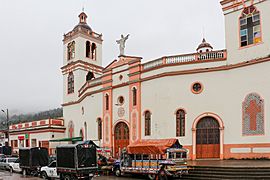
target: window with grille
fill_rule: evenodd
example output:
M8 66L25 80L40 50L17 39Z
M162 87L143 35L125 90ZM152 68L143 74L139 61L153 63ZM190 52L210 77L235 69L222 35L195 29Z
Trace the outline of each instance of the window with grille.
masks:
M109 110L109 95L107 93L105 96L105 104L106 110Z
M151 113L148 111L146 111L145 114L145 136L150 136L151 134Z
M183 110L178 110L176 113L176 135L177 137L184 136L185 136L185 111Z
M68 94L74 93L74 76L72 72L70 74L69 72L68 79Z
M98 121L98 140L101 140L102 138L102 123L101 118L98 118L97 123Z
M251 6L247 7L243 10L242 14L239 20L240 28L240 35L241 47L244 47L250 45L259 43L262 41L261 36L261 29L260 14L252 4Z

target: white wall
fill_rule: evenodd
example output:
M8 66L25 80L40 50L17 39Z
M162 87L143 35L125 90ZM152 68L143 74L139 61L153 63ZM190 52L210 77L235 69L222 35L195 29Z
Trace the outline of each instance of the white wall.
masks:
M206 112L211 112L220 116L224 122L225 130L225 135L224 139L226 144L257 143L264 143L269 142L270 135L269 132L270 125L267 120L268 115L267 110L270 99L269 88L270 79L264 77L270 76L269 70L270 66L270 62L260 64L226 71L211 72L196 74L165 77L148 81L142 83L142 112L149 109L152 113L152 133L151 137L144 137L144 118L142 115L142 138L166 138L175 137L175 111L179 108L183 108L187 111L186 118L186 136L179 138L181 143L185 145L192 145L192 125L197 116ZM259 93L265 101L265 136L242 136L242 103L246 95L253 92ZM202 82L204 89L201 94L193 94L191 91L191 84L197 81Z
M66 133L66 137L68 137L68 122L72 120L74 124L74 136L77 137L81 135L79 133L81 128L84 128L84 122L88 123L87 124L87 138L92 140L96 140L98 138L97 133L97 118L100 117L102 118L102 95L103 94L99 93L87 97L80 103L68 106L64 106L63 109L64 116L65 122L65 127L67 128ZM82 106L84 109L84 115L82 112Z
M239 37L240 39L239 30L239 17L241 16L242 10L242 9L239 10L225 15L225 24L226 42L226 46L228 54L228 63L231 64L237 63L267 56L270 54L270 33L269 35L270 27L270 12L269 14L270 0L265 1L255 5L260 12L261 14L262 39L262 43L248 48L240 48L240 42Z

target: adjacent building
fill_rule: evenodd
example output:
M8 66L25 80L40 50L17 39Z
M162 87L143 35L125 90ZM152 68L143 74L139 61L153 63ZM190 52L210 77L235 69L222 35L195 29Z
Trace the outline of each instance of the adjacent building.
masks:
M22 123L16 124L9 126L10 140L10 145L12 146L13 152L15 154L19 152L19 148L26 147L44 147L48 148L49 154L55 154L55 150L57 143L51 142L49 141L51 140L60 139L64 137L65 137L65 133L64 120L62 119L44 119L46 120L42 120Z
M62 71L63 77L63 110L66 130L65 137L72 137L80 136L86 139L98 140L100 146L111 149L115 157L126 145L141 139L176 138L189 150L189 159L197 159L216 158L220 159L235 158L250 158L265 157L270 158L270 95L269 91L270 83L270 26L270 0L223 0L221 3L225 18L226 49L216 50L204 38L201 44L194 48L194 53L171 56L166 56L142 63L140 57L122 55L105 67L102 66L102 35L95 32L87 23L87 16L83 11L79 16L79 23L71 31L64 35L64 55ZM19 139L18 135L13 139Z

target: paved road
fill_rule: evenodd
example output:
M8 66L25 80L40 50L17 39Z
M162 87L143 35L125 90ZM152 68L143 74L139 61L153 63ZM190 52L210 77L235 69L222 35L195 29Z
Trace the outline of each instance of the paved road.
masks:
M27 176L23 176L20 174L15 173L11 173L8 171L0 170L0 180L15 180L19 179L18 180L22 179L29 180L41 180L40 178L36 177Z
M11 173L8 171L0 170L0 180L40 180L42 179L38 177L24 176L20 174L16 173ZM142 178L138 177L123 177L107 176L98 176L100 177L95 177L94 180L109 180L107 179L114 180L126 180L131 179L138 180L142 180Z

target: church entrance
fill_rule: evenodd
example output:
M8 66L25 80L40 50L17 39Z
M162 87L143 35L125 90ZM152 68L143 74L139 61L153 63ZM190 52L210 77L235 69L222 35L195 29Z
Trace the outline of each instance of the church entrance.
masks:
M119 157L121 152L123 148L126 148L129 144L129 129L126 123L122 122L118 122L120 123L116 124L114 134L114 153L115 157Z
M204 117L197 123L196 130L196 157L197 159L216 158L220 158L220 130L218 121L215 118L211 117Z

